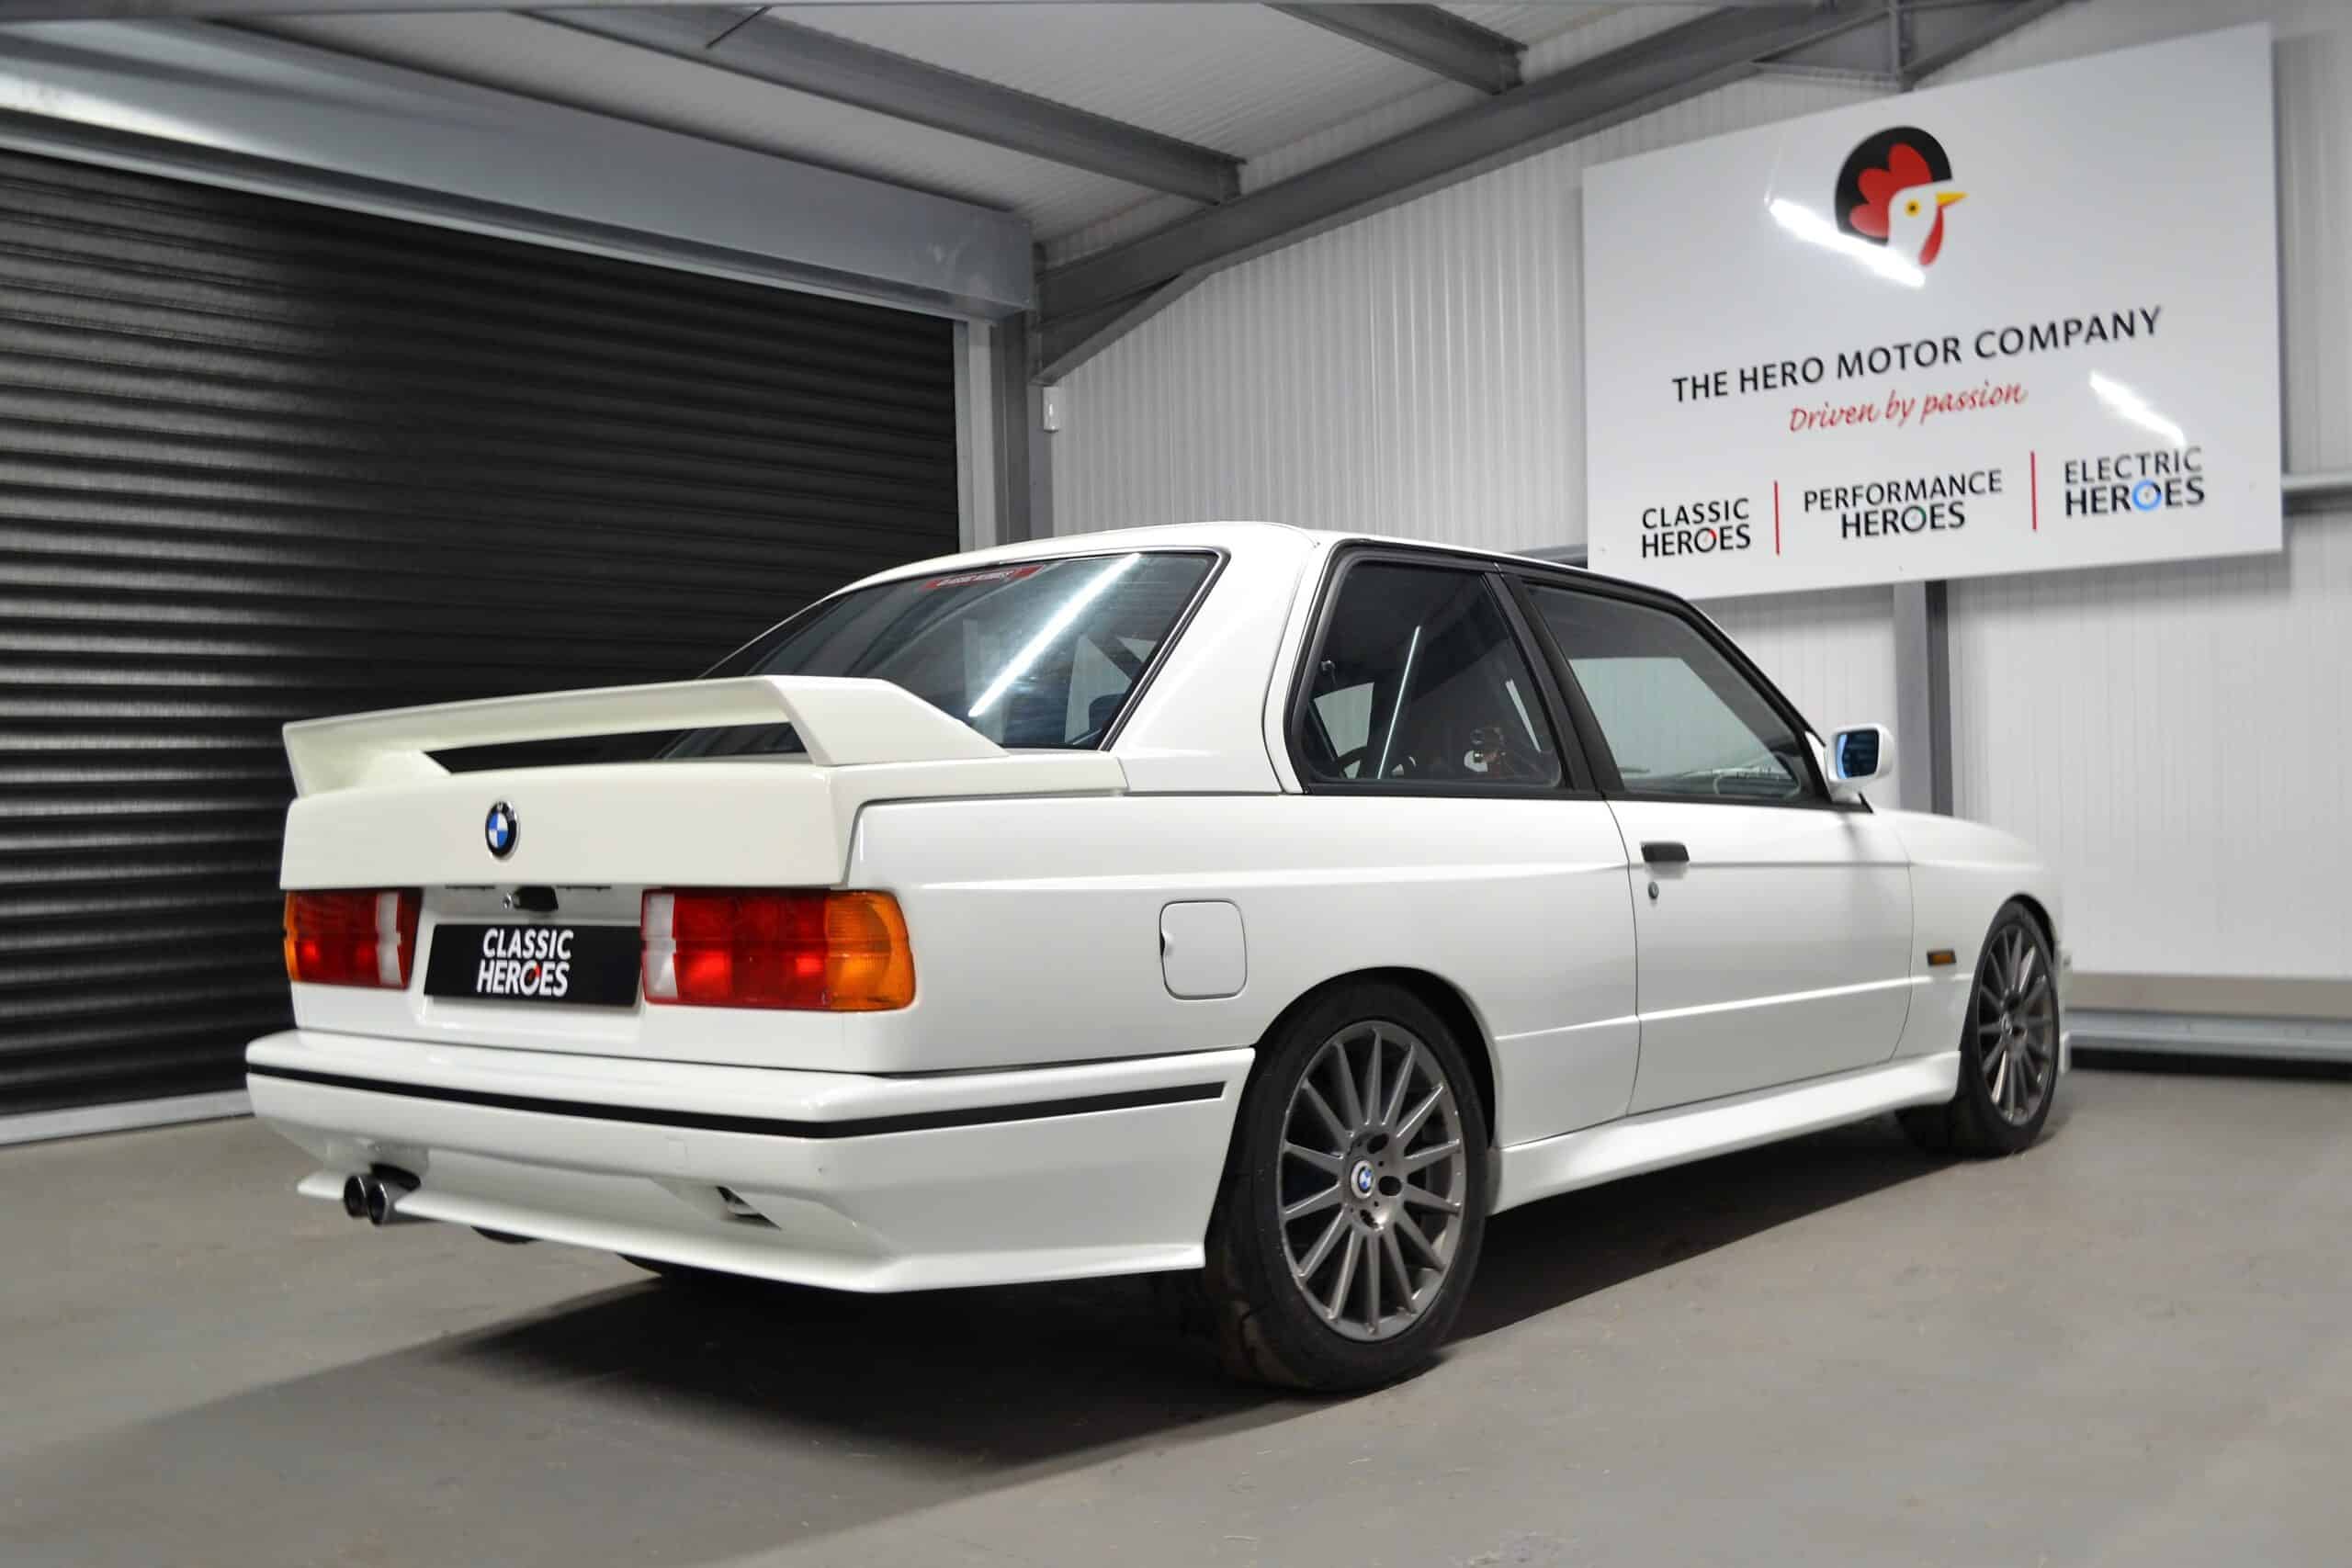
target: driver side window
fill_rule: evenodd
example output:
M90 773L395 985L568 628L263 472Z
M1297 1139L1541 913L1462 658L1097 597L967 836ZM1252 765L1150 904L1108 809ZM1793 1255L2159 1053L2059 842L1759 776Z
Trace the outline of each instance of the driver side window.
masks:
M1750 682L1690 623L1665 611L1594 593L1536 586L1530 596L1584 695L1629 793L1787 802L1812 796L1811 775L1802 761L1805 744Z
M1345 570L1312 666L1298 741L1299 761L1307 775L1321 782L1418 786L1552 786L1561 781L1560 761L1530 668L1483 572L1374 561L1363 561Z

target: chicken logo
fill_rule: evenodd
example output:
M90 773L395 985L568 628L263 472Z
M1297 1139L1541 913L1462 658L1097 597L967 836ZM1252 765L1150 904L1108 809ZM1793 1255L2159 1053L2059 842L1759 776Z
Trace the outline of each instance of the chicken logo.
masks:
M1951 186L1951 162L1938 139L1916 127L1896 127L1875 133L1852 150L1839 174L1835 198L1836 223L1843 232L1880 245L1923 269L1937 260L1945 238L1945 210L1966 194Z

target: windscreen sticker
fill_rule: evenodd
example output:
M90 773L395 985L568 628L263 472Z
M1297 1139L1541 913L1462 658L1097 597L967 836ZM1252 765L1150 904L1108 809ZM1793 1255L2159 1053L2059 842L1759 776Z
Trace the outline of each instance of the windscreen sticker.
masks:
M1027 565L971 571L930 580L924 583L924 591L991 583L1009 582L1023 579L1042 570L1045 563L1032 563Z

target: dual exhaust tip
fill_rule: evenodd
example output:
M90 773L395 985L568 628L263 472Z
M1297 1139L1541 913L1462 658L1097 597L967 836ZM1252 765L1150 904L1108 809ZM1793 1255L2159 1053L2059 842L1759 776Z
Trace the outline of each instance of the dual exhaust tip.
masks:
M353 1219L364 1218L375 1227L413 1222L416 1217L400 1212L399 1203L419 1185L417 1179L407 1172L381 1167L368 1174L348 1176L342 1190L342 1204L346 1214Z

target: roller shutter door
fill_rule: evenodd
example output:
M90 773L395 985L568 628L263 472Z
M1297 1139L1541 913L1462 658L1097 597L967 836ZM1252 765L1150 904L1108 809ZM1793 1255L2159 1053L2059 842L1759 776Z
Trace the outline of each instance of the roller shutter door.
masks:
M275 886L283 811L291 793L277 731L293 717L512 692L683 677L812 597L867 570L956 547L958 518L952 324L937 319L24 155L0 156L0 1113L235 1087L243 1043L288 1021Z

